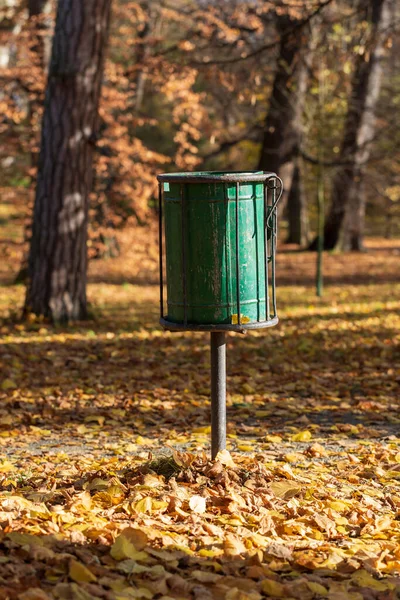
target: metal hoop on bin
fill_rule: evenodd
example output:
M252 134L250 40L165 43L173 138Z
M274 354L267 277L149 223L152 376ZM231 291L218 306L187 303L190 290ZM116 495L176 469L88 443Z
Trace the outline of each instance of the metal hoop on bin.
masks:
M158 175L159 189L159 266L160 288L160 323L164 329L172 331L203 331L218 332L231 331L244 333L248 330L255 330L273 326L278 323L276 304L275 279L275 261L277 230L277 206L283 191L283 182L275 173L261 172L231 172L167 173ZM186 234L185 230L187 206L186 189L186 184L200 184L235 184L235 196L233 200L235 207L235 267L236 275L235 304L237 308L237 323L192 323L188 317L187 271ZM239 253L240 227L239 216L240 194L240 185L249 183L256 184L263 183L264 229L263 241L264 245L265 318L247 323L243 316L240 296L241 270ZM180 260L181 266L182 295L183 305L183 317L180 322L174 322L164 315L164 276L163 253L163 212L165 184L180 184L181 254Z

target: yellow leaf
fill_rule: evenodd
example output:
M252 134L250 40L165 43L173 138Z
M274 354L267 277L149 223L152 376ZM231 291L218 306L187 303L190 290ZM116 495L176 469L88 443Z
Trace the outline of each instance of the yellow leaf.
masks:
M208 571L200 570L196 570L191 573L191 577L193 577L198 581L202 583L214 583L220 579L221 575Z
M279 443L282 441L282 437L278 435L268 435L265 437L265 441L272 443Z
M152 498L148 496L146 496L134 504L133 507L136 512L143 513L148 513L150 514L152 510Z
M11 533L7 534L7 538L11 540L12 542L17 544L21 546L30 545L43 545L42 540L38 536L27 534L16 532Z
M193 429L193 433L202 434L209 434L211 431L211 426L205 426L201 427L197 427Z
M40 503L42 504L32 504L32 506L29 512L29 517L32 519L38 518L43 519L47 519L51 518L51 513L44 503Z
M316 582L308 581L307 580L307 585L310 590L314 593L320 596L325 596L328 594L328 590L322 585Z
M250 318L244 315L241 315L241 324L249 323L251 320ZM238 314L232 314L231 317L231 323L234 324L238 324Z
M201 496L195 495L190 498L189 502L189 506L192 511L196 513L201 514L205 512L206 510L206 499Z
M131 527L127 527L120 533L125 537L135 546L136 550L140 551L144 549L148 542L148 537L145 532L139 529Z
M275 597L281 598L286 596L285 590L284 586L280 583L276 581L268 579L262 580L261 587L263 592L270 596Z
M215 460L226 466L233 468L236 466L228 450L225 449L218 452L217 456L216 456Z
M79 425L78 425L77 429L77 433L82 434L84 434L90 431L90 429L83 424Z
M15 417L14 417L11 415L4 415L0 417L0 426L6 426L13 425L15 422Z
M255 389L249 384L248 383L244 383L242 386L242 392L245 394L253 394L255 393Z
M1 384L1 388L2 390L6 390L10 389L17 388L17 384L12 380L8 378L7 378L3 380Z
M52 430L42 428L31 425L30 428L31 432L39 436L48 436L53 434Z
M83 564L73 559L71 559L69 567L69 578L78 583L89 583L93 582L97 580L96 576Z
M87 490L77 495L81 504L86 510L90 510L92 505L92 499L90 494Z
M136 550L136 549L133 543L128 540L123 534L117 537L111 549L110 554L115 560L119 561L124 560L129 558L137 561L141 560L145 560L149 555L145 552Z
M301 491L301 487L289 481L280 481L276 482L272 482L269 486L275 496L286 500L291 498L297 495Z
M160 511L164 510L169 506L169 502L152 498L151 501L151 512Z
M233 534L228 534L225 539L223 545L224 551L226 555L230 556L234 556L245 553L247 549L243 543L238 537Z
M237 447L239 451L248 452L252 452L254 451L254 447L249 445L244 444L242 445L238 445L238 447Z
M302 454L298 453L289 453L284 455L284 458L286 462L293 463L297 462L304 461L304 457Z
M106 480L99 478L94 478L90 483L87 488L91 491L97 491L106 490L109 486L109 482Z
M116 539L111 549L110 553L113 558L118 561L126 559L140 560L144 560L148 557L147 553L142 551L146 545L148 540L147 536L143 531L130 527L126 527Z
M143 445L151 445L153 442L153 440L149 438L144 438L144 437L139 435L135 440L136 444Z
M291 436L291 440L295 442L307 442L311 440L312 436L311 432L307 430L305 430Z
M143 486L145 486L151 488L163 487L165 481L163 476L161 476L154 474L148 473L144 475L143 482Z
M348 511L349 507L347 503L344 502L339 500L335 500L328 503L327 506L333 510L334 510L339 513Z
M6 460L4 462L0 464L0 473L7 473L11 471L15 470L15 468L13 464L10 461Z
M380 581L376 579L369 573L364 569L355 572L351 577L351 581L361 587L369 588L378 591L385 591L395 589L395 585L386 581Z
M210 549L203 548L198 551L198 555L202 557L214 558L223 554L223 552L220 548L216 548Z

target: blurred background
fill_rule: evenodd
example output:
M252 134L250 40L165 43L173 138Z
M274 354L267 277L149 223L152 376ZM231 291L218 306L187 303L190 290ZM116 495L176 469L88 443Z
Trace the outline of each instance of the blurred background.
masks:
M400 235L400 129L398 115L400 100L400 73L399 6L397 0L277 0L273 1L205 0L143 1L113 0L97 128L92 138L94 178L89 195L88 246L93 278L106 267L103 259L118 259L113 268L117 271L129 265L129 275L156 274L157 173L164 171L262 169L280 173L286 190L280 209L280 239L291 250L316 250L318 234L324 230L324 249L362 251L366 247L375 248ZM53 0L1 0L0 51L0 248L2 281L9 283L26 279L41 142L40 134L58 3ZM77 92L66 103L54 98L50 86L47 97L62 124L64 114L79 114L86 99ZM82 3L62 1L72 20ZM94 60L102 47L86 48ZM54 177L64 178L62 168Z

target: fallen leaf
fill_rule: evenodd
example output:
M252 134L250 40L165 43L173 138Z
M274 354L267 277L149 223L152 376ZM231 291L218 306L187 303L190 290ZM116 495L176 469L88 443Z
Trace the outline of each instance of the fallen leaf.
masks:
M205 512L206 510L206 499L203 497L196 495L195 495L190 498L189 502L189 506L192 511L196 513L201 514Z
M97 580L96 576L83 564L75 560L71 560L69 566L69 578L78 583L88 583L93 582Z
M264 579L261 584L261 588L264 593L274 598L282 598L286 597L285 587L280 583L276 581L269 579Z

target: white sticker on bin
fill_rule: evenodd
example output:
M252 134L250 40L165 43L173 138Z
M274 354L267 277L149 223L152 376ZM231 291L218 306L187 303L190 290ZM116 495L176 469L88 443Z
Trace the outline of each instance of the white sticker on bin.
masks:
M164 185L164 191L168 192L170 191L170 187L169 182L165 182Z

